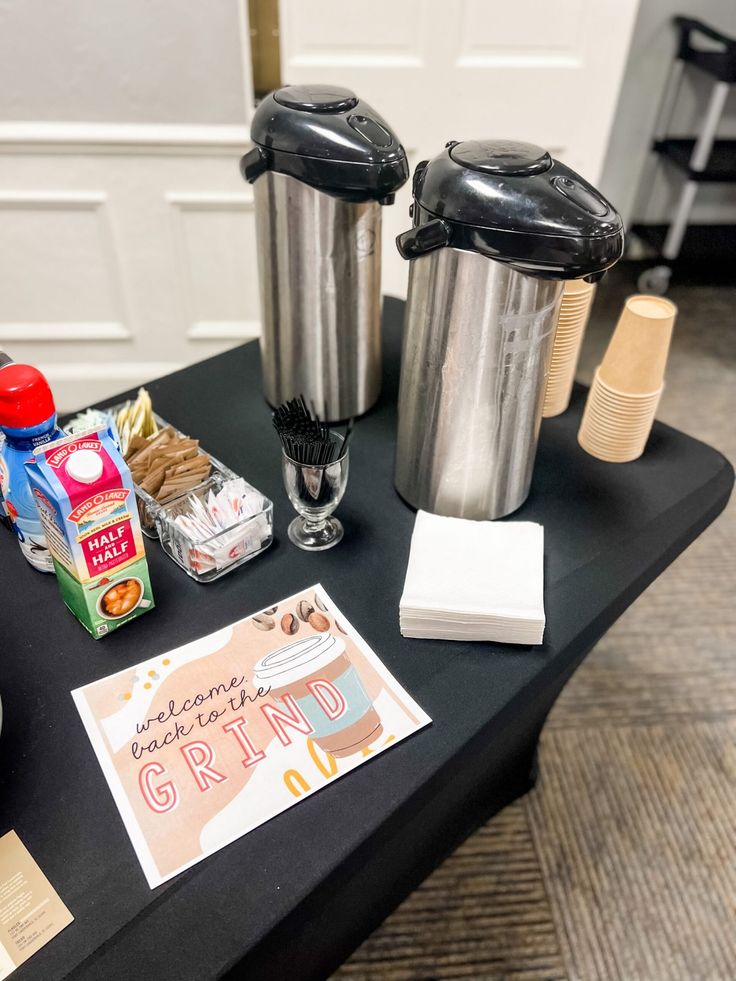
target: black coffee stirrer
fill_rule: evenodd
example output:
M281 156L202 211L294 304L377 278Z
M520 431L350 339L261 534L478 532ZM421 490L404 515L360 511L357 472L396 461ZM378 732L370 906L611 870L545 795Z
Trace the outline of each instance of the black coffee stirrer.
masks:
M294 462L307 466L325 466L335 462L346 452L353 427L353 419L348 422L342 443L332 434L328 425L320 420L313 406L310 411L303 394L281 404L273 413L273 424L278 434L285 452Z

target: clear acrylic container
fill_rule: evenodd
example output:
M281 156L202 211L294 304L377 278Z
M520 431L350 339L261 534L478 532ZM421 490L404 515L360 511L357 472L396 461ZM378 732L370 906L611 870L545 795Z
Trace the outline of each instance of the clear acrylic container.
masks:
M273 503L250 485L246 486L261 497L262 507L256 514L242 518L227 528L207 538L198 537L182 528L176 521L176 516L189 514L193 497L204 500L210 491L218 492L233 475L217 473L211 475L206 481L173 500L157 507L155 522L157 534L166 553L189 575L198 582L212 582L258 555L273 542Z
M134 483L137 500L142 533L152 539L158 539L159 535L156 523L157 516L164 505L160 504L136 483ZM208 455L211 465L211 473L203 482L184 492L184 496L199 490L214 476L220 476L224 480L236 478L238 475L216 458L199 447L197 455ZM154 418L159 429L171 427L178 436L185 437L182 432L157 414L153 413ZM101 410L111 415L114 420L119 410L123 408L126 403L120 403L116 405ZM178 498L166 504L175 503Z
M159 539L164 550L174 562L198 582L211 582L240 566L266 549L273 541L273 503L245 480L246 486L260 496L263 505L257 513L242 519L230 527L206 539L198 539L190 535L175 522L176 515L186 514L192 497L204 500L211 490L217 493L227 481L236 479L240 476L200 447L198 453L209 457L211 465L210 475L200 483L163 505L134 482L142 533L152 539ZM160 429L172 425L154 412L154 419ZM102 410L115 418L123 403ZM185 435L175 427L170 427L179 435Z
M160 536L158 528L158 517L162 509L176 503L181 498L175 498L165 504L161 504L139 486L134 483L137 500L142 533L152 539L158 539ZM220 478L223 482L230 479L235 479L238 475L211 455L207 454L210 460L211 468L210 475L203 481L183 493L183 497L209 487L209 482L215 477ZM204 453L200 447L199 454Z

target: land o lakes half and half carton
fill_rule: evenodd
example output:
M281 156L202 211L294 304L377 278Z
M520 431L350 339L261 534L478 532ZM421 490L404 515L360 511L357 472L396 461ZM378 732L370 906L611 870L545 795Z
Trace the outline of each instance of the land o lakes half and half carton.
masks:
M25 466L44 529L64 602L95 639L99 638L152 608L153 602L132 477L109 428L103 427L45 444Z

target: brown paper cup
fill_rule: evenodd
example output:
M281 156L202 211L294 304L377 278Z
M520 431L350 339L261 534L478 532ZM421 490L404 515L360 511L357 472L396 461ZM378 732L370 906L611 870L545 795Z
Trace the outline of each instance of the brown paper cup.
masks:
M656 407L657 400L637 406L633 406L622 404L609 403L604 399L596 397L591 403L591 407L599 414L607 418L615 419L624 421L628 420L632 422L648 416L652 409Z
M662 389L632 396L612 388L602 381L599 368L595 374L587 399L578 435L578 441L581 447L592 456L607 462L631 462L642 455L651 430Z
M622 423L620 420L598 415L591 409L586 422L589 431L602 438L627 439L650 429L652 420L651 415L633 422Z
M613 427L619 431L635 429L644 424L651 416L651 412L656 409L656 405L652 405L644 411L640 411L635 414L626 412L622 410L617 411L601 405L592 399L589 410L590 414L608 428Z
M606 384L601 377L600 365L594 376L594 382L595 398L590 402L592 406L613 416L632 419L646 415L654 408L655 410L660 398L663 386L653 392L634 394L619 391Z
M566 281L561 303L547 381L543 411L543 418L553 417L565 411L568 407L583 338L589 315L595 290L594 284L586 283L582 280Z
M632 462L640 458L645 449L649 434L649 430L635 438L629 439L620 443L598 440L591 436L585 428L581 426L578 436L579 445L590 455L602 461L614 463L625 462Z
M642 393L648 394L659 390L662 386L671 337L677 309L669 300L658 296L634 295L627 299L599 369L601 379L605 385L629 395Z

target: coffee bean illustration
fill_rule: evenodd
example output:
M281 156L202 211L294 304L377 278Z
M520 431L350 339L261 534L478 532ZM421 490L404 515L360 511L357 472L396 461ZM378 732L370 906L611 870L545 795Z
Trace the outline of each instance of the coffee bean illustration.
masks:
M292 613L287 613L280 620L281 628L286 634L291 635L295 634L299 628L299 620Z
M308 622L310 615L316 611L314 607L308 600L301 600L297 605L296 612L300 620L304 622Z
M275 621L271 616L264 614L260 614L252 617L253 624L259 629L265 631L271 630L275 628Z
M278 606L274 606L272 607L267 609L263 611L264 614L269 615L274 615L278 608Z
M340 622L336 620L335 624L338 630L344 634L348 634L346 630Z
M330 629L330 620L323 614L315 611L309 616L308 621L313 628L319 632L324 632Z
M314 602L317 608L325 613L327 611L327 607L321 599L318 594L315 593Z

